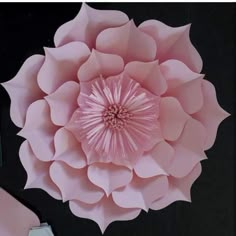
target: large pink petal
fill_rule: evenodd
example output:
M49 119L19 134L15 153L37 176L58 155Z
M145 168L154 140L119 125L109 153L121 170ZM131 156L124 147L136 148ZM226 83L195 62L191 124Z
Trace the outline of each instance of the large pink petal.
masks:
M214 143L216 136L218 127L221 122L230 115L230 114L223 110L218 103L216 95L216 92L214 87L209 81L203 80L202 86L203 98L204 102L203 106L200 111L196 112L198 113L193 114L193 117L201 122L204 126L206 130L207 134L207 136L204 147L205 149L209 149Z
M181 134L185 124L189 117L183 110L178 100L172 97L163 97L165 98L161 98L160 105L160 114L159 118L160 122L160 126L162 130L163 137L167 140L172 141L176 140Z
M90 182L87 176L87 168L79 169L74 169L70 167L62 162L58 161L56 161L51 165L50 170L50 175L52 179L56 184L61 191L62 197L64 202L68 200L77 200L81 201L85 203L92 204L97 202L102 198L104 194L102 190Z
M77 82L71 81L67 81L69 82L66 82L62 85L53 93L45 97L45 98L49 104L51 113L51 119L54 124L60 126L64 126L70 119L73 113L78 107L77 100L79 93L79 85Z
M138 82L145 88L156 95L160 95L164 93L167 89L167 83L160 70L160 67L158 61L150 62L140 62L134 61L136 62L131 62L129 63L125 66L125 70L132 79L134 79Z
M123 59L119 56L118 55L102 53L98 51L94 50L93 49L91 53L89 58L88 59L80 68L77 75L78 75L79 80L85 82L93 79L97 77L102 76L105 78L109 76L116 75L122 72L124 68L124 63Z
M163 141L162 141L154 147L151 151L144 153L144 154L138 161L134 167L135 172L139 177L144 178L149 178L158 175L168 175L168 167L169 167L172 160L173 160L174 150L167 142Z
M36 214L23 205L13 197L4 190L0 188L0 222L0 235L3 236L24 236L28 235L29 232L32 227L39 227L40 225L40 221Z
M86 166L86 157L81 147L81 145L76 139L69 131L64 128L60 128L56 133L54 138L55 148L55 153L54 160L59 160L74 168L82 168Z
M25 188L26 189L35 188L39 188L45 191L54 198L60 200L61 200L61 196L60 191L52 180L49 175L49 170L51 163L52 162L43 162L37 159L32 150L28 142L29 141L24 141L21 146L19 152L20 159L23 166L27 173L27 182Z
M80 42L73 42L58 48L45 48L45 61L39 72L38 77L38 82L39 86L44 92L48 94L52 93L64 83L67 81L78 81L77 76L77 72L80 67L87 59L90 54L90 50L88 48L84 43Z
M176 59L181 61L189 67L193 71L199 73L202 69L202 60L199 54L192 44L189 37L190 25L179 27L171 27L164 24L156 20L149 20L142 23L139 27L140 30L151 36L155 39L157 47L157 58L161 62L165 61L169 59Z
M169 173L173 176L179 178L181 178L187 175L194 167L194 166L202 160L206 159L206 156L204 152L204 146L206 138L206 130L201 123L196 120L192 119L189 119L186 124L184 128L183 132L181 136L177 141L172 144L175 150L175 155L173 160L169 169Z
M94 164L89 166L88 169L88 177L92 183L93 182L96 185L102 188L108 196L111 192L120 187L122 187L128 184L131 180L133 175L132 176L132 171L125 167L113 165L113 164L100 163L96 163Z
M201 75L199 78L185 83L175 88L168 92L168 96L172 96L178 99L186 113L191 114L192 114L200 110L203 105L202 83L203 80Z
M45 161L49 161L53 159L54 151L54 147L53 143L54 135L57 129L57 127L52 124L50 117L50 113L48 103L44 100L38 100L30 105L27 112L25 125L22 130L17 134L23 137L28 140L33 151L36 156L39 160Z
M203 75L192 71L182 62L177 60L171 59L170 60L164 61L164 62L160 64L160 68L161 72L167 81L168 85L168 90L172 89L186 82L188 82L196 79Z
M155 177L142 179L136 176L135 176L130 184L123 188L117 190L112 193L113 198L115 203L119 206L123 208L140 208L146 211L150 208L151 203L157 199L165 195L168 189L168 180L166 176L157 176Z
M99 203L95 204L85 204L81 202L77 201L70 201L70 208L73 214L74 214L79 217L86 218L90 219L96 222L99 226L103 234L109 224L115 221L121 220L125 221L126 220L130 220L136 218L139 214L141 210L139 209L125 209L120 207L116 205L111 197L108 198L104 197Z
M23 127L25 122L26 113L28 108L30 104L39 99L43 97L44 93L39 89L37 82L37 75L42 65L44 60L44 56L40 55L33 55L26 60L17 74L13 79L1 84L7 91L11 99L10 116L15 125L19 127Z
M137 28L132 20L126 24L120 27L106 29L99 34L96 41L96 49L102 52L106 53L110 53L120 55L124 59L126 63L130 61L142 61L146 62L151 61L155 59L156 51L156 45L154 40L148 35L142 32Z
M200 176L201 172L201 165L199 162L190 173L186 176L182 178L180 178L168 177L169 183L169 189L167 193L161 198L153 202L150 208L154 210L158 210L164 208L174 202L179 200L183 201L187 201L190 202L191 200L191 194L190 192L192 185L196 179Z
M91 48L95 48L95 41L98 34L103 30L107 28L115 27L120 26L126 23L129 19L126 14L120 11L108 10L100 10L94 9L89 6L85 3L83 3L79 13L74 19L62 25L57 31L54 36L54 40L56 47L60 46L67 43L74 41L80 41L84 42Z

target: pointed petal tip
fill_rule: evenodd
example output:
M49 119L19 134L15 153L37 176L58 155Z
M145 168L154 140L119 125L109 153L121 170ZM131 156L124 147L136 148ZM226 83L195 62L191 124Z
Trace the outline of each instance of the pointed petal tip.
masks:
M131 18L127 24L128 24L136 26L133 18Z
M71 199L69 199L64 196L65 195L61 193L62 195L62 202L65 203L70 200Z
M97 222L94 222L98 224L96 225L98 225L100 230L102 234L104 234L108 226L109 225L105 226L104 226Z
M222 121L226 119L227 118L232 115L233 114L231 114L222 108L218 101L217 101L219 108L219 112L221 115L221 120L219 124L220 125Z
M49 47L43 47L44 53L47 54L49 53Z
M46 56L52 58L53 58L52 51L56 48L44 47L43 48L45 55Z
M27 181L24 187L24 190L29 190L34 188L36 188L32 186L32 182L31 181L30 183L27 175Z
M106 195L107 198L109 198L110 194L111 196L112 190L110 189L104 189L104 191Z
M26 183L23 189L25 190L29 189L29 185L30 184Z
M200 73L199 75L199 79L204 79L205 75L206 74Z
M188 23L188 24L182 26L176 27L173 28L181 28L185 30L183 31L186 31L189 35L190 32L190 28L191 30L192 23Z
M190 195L190 198L186 198L185 201L185 202L192 203L192 200Z
M5 82L0 83L0 85L6 89L7 83L7 81Z
M88 10L98 10L92 7L87 3L86 2L82 2L81 8L79 12L83 10L83 9ZM79 13L78 12L78 14L79 14Z
M24 136L22 136L23 134L22 130L23 130L22 128L16 135L22 137Z
M10 84L8 83L12 80L8 80L10 81L7 81L0 83L0 87L1 85L5 90L9 96L10 97L10 101L11 99L9 91Z
M191 28L192 24L193 23L187 23L189 24L185 25L187 28Z
M224 119L225 119L232 115L233 114L231 114L225 110L223 108Z
M13 87L12 86L12 84L11 84L13 80L15 77L7 81L0 83L1 86L6 90L10 97L10 94L9 91L10 93L9 88Z
M146 206L141 209L144 210L147 214L149 212L149 208Z

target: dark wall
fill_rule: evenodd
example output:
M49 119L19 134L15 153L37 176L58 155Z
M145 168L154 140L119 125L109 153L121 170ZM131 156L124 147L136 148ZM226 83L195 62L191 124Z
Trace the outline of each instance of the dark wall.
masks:
M234 121L235 89L234 85L235 77L234 37L235 19L235 4L225 4L213 3L209 4L181 3L132 4L124 3L97 3L88 5L101 9L115 9L123 11L138 24L150 18L157 19L172 26L180 26L185 24L192 23L191 34L191 40L203 58L204 66L203 71L206 75L206 79L212 82L216 88L219 102L224 109L233 115L225 120L219 128L217 139L214 146L207 153L209 159L202 162L203 172L192 188L192 203L180 202L175 203L160 211L151 211L147 214L143 212L138 218L132 221L112 223L105 232L105 236L118 236L122 235L139 236L207 236L211 235L218 236L233 236L233 210L234 196L233 192L234 164L234 150L233 145ZM15 4L2 4L0 6L0 82L7 81L15 75L26 58L35 53L43 53L42 46L53 47L53 36L57 28L63 23L73 18L80 9L80 4ZM0 167L0 185L37 213L42 221L46 221L52 225L56 236L66 236L101 235L98 226L92 221L75 217L70 211L68 205L55 200L44 192L36 189L23 191L26 178L26 174L19 160L18 151L23 139L15 134L20 130L11 121L9 115L10 100L4 89L0 86L0 105L1 131L3 151L3 167Z

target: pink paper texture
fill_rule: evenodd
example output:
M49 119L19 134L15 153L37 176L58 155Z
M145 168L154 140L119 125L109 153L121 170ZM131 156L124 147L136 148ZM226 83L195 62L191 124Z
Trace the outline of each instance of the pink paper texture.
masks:
M34 213L24 206L10 195L4 190L0 188L0 235L3 236L28 236L29 232L32 227L38 227L40 226L40 222L38 218Z
M25 188L41 188L54 198L69 202L71 210L76 216L95 220L103 233L111 222L118 220L130 220L138 216L141 210L160 209L178 200L191 201L190 192L193 183L201 173L201 161L207 158L204 152L214 144L219 124L229 115L218 104L214 86L201 73L203 63L199 54L189 39L190 25L178 27L170 27L156 20L148 20L138 26L123 13L118 11L100 10L94 9L83 3L82 8L75 18L59 27L54 36L55 48L45 48L45 55L35 55L27 59L13 79L3 84L11 99L10 113L13 122L22 129L18 134L26 139L20 149L19 156L28 176Z

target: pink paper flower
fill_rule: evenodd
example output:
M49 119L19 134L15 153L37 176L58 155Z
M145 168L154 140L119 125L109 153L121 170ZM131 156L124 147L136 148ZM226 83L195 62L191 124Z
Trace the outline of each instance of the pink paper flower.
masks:
M110 223L116 220L129 220L137 217L141 210L160 209L178 200L190 201L190 188L201 172L200 161L206 158L205 151L213 145L220 122L229 115L218 105L214 86L200 74L202 67L201 57L191 43L189 37L190 25L173 28L155 20L147 20L137 27L124 13L117 11L96 10L83 3L80 13L72 20L61 26L55 34L55 48L45 48L45 56L35 55L27 59L18 73L12 80L3 84L12 99L10 112L13 122L22 129L18 134L26 139L19 150L20 158L28 176L26 188L40 188L46 191L54 198L69 201L70 209L77 216L91 219L97 222L103 232Z

